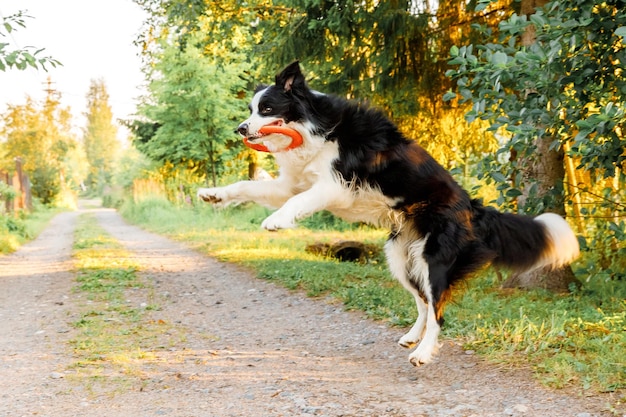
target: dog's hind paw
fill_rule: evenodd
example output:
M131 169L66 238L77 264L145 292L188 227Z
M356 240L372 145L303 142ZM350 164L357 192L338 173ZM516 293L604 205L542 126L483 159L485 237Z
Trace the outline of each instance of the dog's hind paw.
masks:
M282 229L287 229L294 228L297 226L293 219L288 218L284 218L280 215L276 215L278 211L267 218L263 221L261 227L269 231L276 231Z
M418 346L415 351L410 354L409 359L410 363L417 367L431 362L438 350L439 346L436 342L434 343L426 343L423 340Z
M418 355L412 354L409 356L409 360L412 365L416 367L429 363L432 359L432 355Z
M398 345L404 348L412 348L419 344L420 340L420 339L415 340L412 338L405 337L408 335L404 335L401 339L398 340Z
M398 344L402 347L407 348L412 348L419 344L422 339L425 329L426 322L421 314L420 315L411 329L398 340Z

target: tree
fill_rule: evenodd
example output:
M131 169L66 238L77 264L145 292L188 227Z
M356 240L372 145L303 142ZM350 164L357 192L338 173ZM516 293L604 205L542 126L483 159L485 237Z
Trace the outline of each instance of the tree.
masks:
M216 101L223 99L237 107L229 116L232 123L223 134L230 137L227 141L226 154L211 162L208 153L202 167L192 164L190 168L205 176L208 181L217 181L216 176L220 173L241 175L245 171L244 164L248 164L247 171L251 178L256 175L258 163L262 160L271 160L271 157L259 157L258 153L242 147L238 135L231 135L234 128L245 116L245 108L250 98L249 94L260 80L267 81L268 77L263 56L255 54L255 46L263 35L263 31L259 27L259 19L269 16L274 13L283 13L286 8L273 5L271 0L255 0L248 2L238 2L230 0L207 1L203 0L176 0L165 2L158 0L134 0L145 9L149 16L144 26L144 31L136 40L142 47L147 79L153 79L154 70L164 57L163 44L178 48L183 54L189 46L201 50L203 55L211 56L212 62L237 78L237 83L225 97L215 97ZM135 120L131 122L138 144L147 143L160 124L149 120ZM232 94L236 95L237 103L232 102ZM270 74L277 69L272 68Z
M565 213L564 198L565 189L563 159L565 154L580 161L579 167L602 177L622 176L625 157L624 148L626 141L622 130L625 124L626 79L622 66L626 58L626 49L623 39L626 23L623 1L596 2L584 0L566 2L549 2L528 16L515 14L500 23L500 41L451 48L451 64L458 68L447 73L456 80L461 100L473 103L472 110L467 114L468 120L483 119L492 122L491 129L507 136L509 140L487 164L489 175L498 183L500 192L509 197L520 196L518 202L521 210L532 213L548 210ZM624 225L615 225L619 235L624 237ZM536 286L537 282L532 280L518 284ZM531 25L534 31L534 42L529 31ZM497 158L508 153L510 158Z
M41 109L29 96L25 105L9 105L8 110L2 116L4 125L0 132L6 139L3 147L4 153L2 160L4 169L11 170L14 158L21 158L24 172L28 174L32 182L32 194L46 204L52 203L65 185L68 177L72 175L63 163L77 144L71 135L71 115L68 108L60 107L59 94L49 88Z
M10 43L0 42L0 71L5 71L14 68L20 70L24 70L29 67L37 69L41 68L47 71L46 64L55 67L62 64L58 61L50 56L41 56L41 52L45 49L36 49L33 47L29 47L14 49L9 49ZM0 38L6 38L14 31L21 27L26 28L25 19L31 17L24 14L25 12L21 11L17 13L6 17L2 17L2 25L0 25Z
M87 182L89 187L96 188L100 193L105 185L110 183L115 161L121 144L117 139L117 128L113 122L113 117L106 85L103 79L99 80L92 80L87 95L87 124L83 132L83 142L88 162L90 166Z
M183 48L179 43L162 43L163 50L160 59L155 65L152 79L149 85L150 96L140 108L140 114L148 119L150 123L140 121L134 125L143 133L135 142L137 148L155 161L195 170L215 184L224 162L242 150L238 137L233 132L239 121L245 118L245 104L237 95L244 89L243 68L227 51L233 48L227 44L238 40L232 36L229 40L224 40L221 48L205 48L197 37L191 37ZM155 133L150 136L150 129Z

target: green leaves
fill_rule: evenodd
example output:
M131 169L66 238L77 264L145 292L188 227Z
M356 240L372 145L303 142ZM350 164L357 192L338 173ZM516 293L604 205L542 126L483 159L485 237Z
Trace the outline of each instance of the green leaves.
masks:
M51 56L43 57L39 54L45 49L37 49L33 47L28 47L12 50L9 49L10 43L0 43L0 71L4 71L14 68L18 70L24 70L30 67L37 69L41 68L47 71L47 65L54 67L62 64ZM0 37L6 37L14 31L17 26L24 28L26 27L24 18L30 17L23 14L23 11L18 13L2 18L2 26L3 30L0 30Z
M443 99L445 101L449 101L454 99L458 96L457 95L456 93L452 91L449 91L444 94Z
M184 51L178 45L162 42L163 52L160 61L156 63L155 69L160 74L148 84L152 99L141 106L140 113L150 121L136 128L147 127L144 135L135 142L138 149L154 161L177 168L200 170L199 175L208 175L215 178L227 162L234 160L242 148L238 137L233 132L238 123L245 119L245 110L247 102L236 96L246 89L242 76L245 72L243 58L223 44L213 50L208 50L200 46L202 33L191 35Z
M504 53L500 51L496 51L495 53L491 55L490 60L491 64L495 66L499 66L503 68L506 67L506 64L508 60L508 56Z
M591 170L597 170L605 176L612 176L624 159L623 152L626 142L620 131L626 123L624 108L626 101L626 78L622 66L626 59L626 49L622 46L626 35L626 15L614 12L615 6L605 4L593 6L582 0L575 0L576 8L554 1L528 18L514 14L500 24L501 41L497 43L489 42L475 47L476 53L470 52L472 45L451 47L449 65L455 67L446 74L457 81L457 90L444 94L446 99L454 98L453 92L459 94L461 101L472 101L473 107L467 115L468 120L485 119L492 121L492 131L505 127L514 140L521 138L532 139L545 134L556 135L562 142L574 137L574 153L582 158L583 166ZM519 37L530 23L536 28L536 42L529 46L519 45Z

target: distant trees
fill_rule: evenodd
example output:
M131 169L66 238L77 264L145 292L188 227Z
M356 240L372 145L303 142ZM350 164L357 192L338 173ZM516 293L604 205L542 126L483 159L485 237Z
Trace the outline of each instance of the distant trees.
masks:
M0 128L0 136L5 135L4 141L0 140L0 168L10 172L16 168L12 159L29 156L25 169L26 175L30 174L33 182L32 193L45 202L51 202L59 192L63 184L64 170L59 163L71 147L67 147L64 138L54 141L46 140L47 134L41 130L47 127L49 132L64 130L67 119L66 111L58 109L58 102L50 93L45 102L43 110L40 114L34 107L33 101L29 98L24 106L10 106L5 116L10 121ZM1 18L0 31L0 72L12 69L23 70L30 68L47 70L46 65L54 67L62 63L49 56L41 56L42 50L31 46L11 49L9 42L3 42L13 32L26 26L25 19L31 17L20 12ZM9 187L1 182L0 185L6 195ZM46 155L51 156L53 160L47 161L43 159Z
M120 148L120 143L117 138L117 127L113 122L113 117L106 85L103 79L91 80L89 90L86 96L87 100L87 109L85 113L87 124L83 131L83 143L87 159L89 163L89 172L86 183L87 186L100 192L105 185L110 183L114 168L114 164Z
M53 90L48 90L48 94L42 104L34 102L31 98L27 98L26 105L10 105L8 109L1 117L4 121L4 125L0 129L0 135L6 139L2 147L2 167L9 172L14 165L12 160L17 157L22 159L24 173L28 174L32 183L32 194L46 204L52 203L64 187L70 186L72 182L82 182L82 174L79 163L68 163L80 159L80 154L75 151L78 145L71 132L71 115L68 109L60 106L58 94Z
M69 190L75 192L85 189L85 184L99 192L110 182L120 145L116 137L117 127L113 124L111 111L104 81L94 80L87 95L88 107L86 114L87 124L83 132L83 140L79 142L72 131L72 117L69 108L61 106L59 93L48 85L46 97L41 104L28 97L25 104L8 106L8 110L0 116L0 170L13 171L13 158L21 158L24 171L31 178L33 195L45 204L53 203L62 191Z
M105 184L110 182L114 164L120 145L117 139L117 128L114 123L104 80L92 80L87 96L86 126L84 130L82 143L77 142L72 133L70 109L60 107L60 95L48 85L47 96L41 106L28 97L25 105L10 105L6 113L0 116L3 123L0 127L0 164L8 171L12 170L12 159L21 158L24 170L30 177L33 195L46 204L54 201L62 190L83 188L85 183L92 189L101 191ZM59 61L49 56L40 56L43 49L28 47L10 50L10 43L0 42L0 71L11 69L23 70L29 68L42 69L47 70L47 66L61 65ZM3 18L0 27L0 40L7 37L16 29L26 27L25 19L30 17L21 12Z

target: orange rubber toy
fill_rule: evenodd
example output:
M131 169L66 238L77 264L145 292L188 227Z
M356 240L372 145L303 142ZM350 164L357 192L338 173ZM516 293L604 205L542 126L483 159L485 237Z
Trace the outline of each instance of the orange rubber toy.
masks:
M303 139L300 133L293 129L285 126L271 125L267 125L260 128L259 132L263 134L270 134L275 133L284 135L288 136L292 139L291 143L282 151L293 149L299 147L303 143ZM252 149L263 152L271 152L266 146L261 143L253 143L249 142L248 138L244 137L243 141L245 145Z

